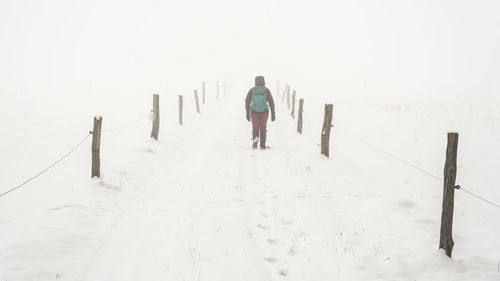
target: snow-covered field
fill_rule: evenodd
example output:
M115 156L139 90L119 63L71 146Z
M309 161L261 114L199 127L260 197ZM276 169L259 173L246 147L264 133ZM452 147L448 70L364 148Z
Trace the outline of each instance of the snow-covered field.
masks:
M500 280L500 209L466 192L470 192L500 205L500 53L500 0L457 1L453 0L341 0L323 1L257 0L249 1L215 0L164 1L154 0L0 0L0 281L43 280L111 281L172 280L186 281L375 280L421 281L426 280ZM256 75L264 75L277 103L277 121L269 122L268 151L250 150L250 125L245 119L244 98ZM450 131L459 132L457 183L464 189L455 191L454 244L452 260L438 249L446 142ZM276 90L279 81L281 95L285 81L305 100L303 135L296 133L296 124ZM89 134L95 115L102 115L101 178L91 179L91 139ZM324 103L334 103L330 158L319 155ZM150 140L152 97L160 93L161 126L159 141ZM196 115L192 91L207 81L207 102ZM33 177L83 141L81 145L53 168L6 195L1 194ZM177 97L184 94L184 126L177 125ZM229 94L215 100L216 81L228 81Z
M500 203L500 152L496 149L500 139L500 103L486 103L401 101L377 99L365 100L339 98L334 95L297 95L305 99L303 136L296 133L296 123L269 83L277 104L277 121L269 124L269 151L250 150L250 125L244 118L243 100L246 89L236 88L227 96L215 101L212 93L200 115L195 114L192 94L186 94L184 126L177 125L177 95L162 95L160 141L149 140L151 122L147 117L130 126L102 135L102 179L90 179L90 139L57 166L20 189L0 198L0 280L206 280L420 280L500 280L500 210L461 191L455 192L454 247L452 260L438 250L442 189L442 183L367 146L336 130L332 130L330 159L319 155L319 144L324 102L334 102L334 125L442 178L447 131L460 132L457 184L496 203ZM0 194L49 165L83 139L91 128L93 113L103 114L103 129L116 127L148 114L152 98L150 94L98 101L103 105L97 113L84 97L53 101L7 96L1 112L0 151Z

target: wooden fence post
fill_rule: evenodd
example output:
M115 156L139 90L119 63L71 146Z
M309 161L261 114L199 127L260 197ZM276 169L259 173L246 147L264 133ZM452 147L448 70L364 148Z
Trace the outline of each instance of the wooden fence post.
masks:
M196 105L196 109L197 113L200 113L199 101L198 94L197 90L194 90L195 99Z
M288 86L289 85L285 84L284 89L282 96L282 101L286 100L285 99L286 93Z
M205 96L206 98L205 91L205 81L203 81L202 88L202 104L205 105L206 100Z
M321 154L325 155L325 156L329 157L329 149L330 133L332 125L333 105L331 104L325 104L324 116L324 120L323 125L321 136Z
M296 96L296 92L294 89L292 97L292 105L291 114L292 118L295 118L295 110Z
M302 134L303 116L303 109L304 99L300 99L299 101L298 116L298 120L297 131L301 134Z
M182 125L183 125L183 95L179 95L179 124Z
M152 127L151 137L155 139L156 140L158 140L160 122L159 109L159 96L158 94L154 94L153 97L153 108L152 113L153 111L154 117Z
M287 107L289 111L290 109L290 97L291 99L290 94L290 86L288 86L287 91Z
M458 133L450 132L448 135L446 154L446 160L444 170L444 184L441 221L439 249L444 249L448 257L451 257L454 242L452 236L453 215L454 207L454 193L456 176L457 166Z
M94 117L93 132L92 130L93 135L92 146L91 151L92 149L92 161L91 178L98 177L100 177L100 145L101 135L102 121L102 117L98 116L100 117Z
M219 87L220 89L219 85L219 81L217 81L217 87L216 98L219 99Z

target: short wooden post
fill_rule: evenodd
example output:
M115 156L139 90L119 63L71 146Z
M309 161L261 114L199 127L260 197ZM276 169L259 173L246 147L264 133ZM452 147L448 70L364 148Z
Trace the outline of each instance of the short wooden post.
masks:
M197 90L194 90L194 93L196 105L196 109L197 113L200 113L199 101L198 94Z
M451 257L454 242L452 236L453 215L454 207L454 195L457 166L458 133L450 132L448 135L446 154L446 160L444 170L444 176L443 197L442 208L441 223L440 236L439 249L444 249L448 257Z
M102 117L98 116L100 117L94 117L93 129L92 133L93 135L92 146L91 151L92 149L92 161L91 178L98 177L100 177L100 145L101 135L102 121Z
M284 90L282 96L282 101L286 100L285 99L286 94L288 87L289 86L285 84Z
M325 104L324 115L324 119L322 131L321 136L321 154L325 155L325 156L329 157L329 151L330 133L332 125L333 105L331 104Z
M152 110L154 117L152 124L152 128L151 137L155 139L156 140L158 140L159 130L160 123L159 108L159 96L158 94L154 94L153 97L153 110Z
M179 95L179 124L182 125L183 125L183 95Z
M288 86L287 91L287 107L289 111L290 109L291 104L290 101L291 97L290 96L290 86Z
M295 118L295 108L296 96L296 92L294 89L292 97L292 105L291 114L292 118Z
M219 87L220 89L219 85L219 81L217 81L217 85L216 98L219 99Z
M203 81L202 88L202 103L204 106L206 101L205 88L205 81Z
M303 116L303 109L304 99L300 99L299 102L298 114L298 118L297 131L301 134L302 134Z

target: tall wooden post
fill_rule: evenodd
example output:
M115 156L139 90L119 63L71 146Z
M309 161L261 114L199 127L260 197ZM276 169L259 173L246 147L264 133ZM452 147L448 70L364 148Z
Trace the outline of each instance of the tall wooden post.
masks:
M182 125L183 125L183 95L179 95L179 124Z
M288 86L287 91L287 107L289 111L290 109L290 105L291 107L290 101L290 97L291 99L290 94L290 86Z
M219 81L217 81L217 87L216 98L219 99L219 87L220 89L219 85Z
M454 195L457 166L458 133L450 132L448 135L446 154L446 160L444 170L444 176L443 197L442 208L441 223L440 236L439 249L444 249L448 257L451 257L454 242L452 236L453 215L454 207Z
M92 134L93 132L92 149L91 147L92 153L92 161L91 178L98 177L100 177L100 145L101 135L102 121L102 117L94 117L93 129Z
M299 102L298 114L298 118L297 131L301 134L302 134L303 118L303 109L304 99L300 99Z
M158 140L159 130L160 123L159 108L159 96L158 94L154 94L153 97L153 108L152 113L153 111L154 117L152 127L151 137L155 139L156 140Z
M196 109L197 113L200 113L199 101L198 94L197 90L194 90L194 93L196 105Z
M291 114L292 118L295 118L295 108L296 96L296 92L294 89L292 97L292 105Z
M203 81L202 88L202 103L204 106L206 101L205 86L205 81Z
M333 105L331 104L325 104L324 116L324 120L323 125L321 136L321 154L325 155L325 156L329 157L329 151L330 133L332 125Z

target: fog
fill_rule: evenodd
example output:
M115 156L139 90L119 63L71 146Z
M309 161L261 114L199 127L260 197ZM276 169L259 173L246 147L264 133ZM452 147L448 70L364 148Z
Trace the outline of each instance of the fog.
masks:
M46 0L1 0L0 6L0 91L2 95L27 96L61 95L65 96L94 94L101 95L166 93L170 94L189 93L205 79L211 88L217 79L231 81L235 94L251 85L255 75L265 75L271 90L275 91L275 82L288 83L305 96L314 94L365 97L402 97L415 98L448 97L482 99L494 99L500 89L500 16L500 2L495 0L465 1L448 0L318 1L234 1L226 0L200 1Z

